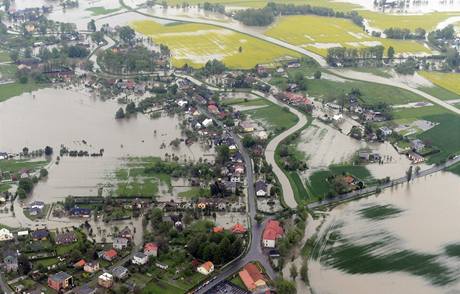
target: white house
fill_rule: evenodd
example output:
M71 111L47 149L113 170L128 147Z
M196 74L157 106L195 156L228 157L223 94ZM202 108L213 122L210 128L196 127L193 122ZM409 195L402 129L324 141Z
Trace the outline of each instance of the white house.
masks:
M214 264L210 261L208 261L197 267L197 271L200 273L204 275L208 275L214 271Z
M8 229L4 228L3 228L1 229L0 230L0 241L6 241L11 240L13 239L13 235Z
M187 105L188 103L188 102L184 100L180 100L176 103L181 107L183 107Z
M148 261L148 256L141 252L138 252L133 255L132 262L133 264L142 265L146 264Z
M203 120L202 124L204 127L208 127L212 125L213 124L213 120L208 118Z
M264 197L267 196L267 186L265 182L261 180L260 180L256 182L255 185L256 196L260 197Z

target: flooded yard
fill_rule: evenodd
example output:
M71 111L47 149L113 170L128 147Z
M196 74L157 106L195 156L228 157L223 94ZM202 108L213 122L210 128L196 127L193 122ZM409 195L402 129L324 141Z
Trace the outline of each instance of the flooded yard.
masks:
M175 154L182 160L195 161L204 156L205 150L198 144L187 146L182 142L177 150L168 143L177 138L182 138L178 117L163 116L153 120L142 114L124 120L115 120L114 115L119 106L114 100L103 101L82 89L71 90L57 89L43 89L32 94L27 93L0 104L0 150L13 153L20 152L26 145L31 151L49 145L54 149L54 162L59 154L60 146L64 145L70 150L84 150L90 153L104 149L104 155L100 157L62 157L58 164L53 163L49 169L49 176L47 181L38 183L30 200L39 200L51 202L70 196L97 195L97 185L108 182L110 175L123 163L123 158L130 157L156 156L163 157L167 154Z
M385 191L379 195L341 205L330 212L320 230L309 267L310 284L316 293L396 293L404 289L404 293L457 293L460 289L460 235L460 225L456 220L460 212L460 203L458 198L460 189L460 177L449 173L438 173Z

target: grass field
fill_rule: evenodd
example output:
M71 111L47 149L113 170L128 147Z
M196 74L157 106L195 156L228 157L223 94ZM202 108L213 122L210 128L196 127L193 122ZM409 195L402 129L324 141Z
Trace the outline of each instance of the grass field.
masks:
M435 85L431 87L419 87L420 90L425 92L442 100L455 100L460 99L460 95L445 89Z
M20 171L24 169L27 170L33 171L38 169L46 165L47 161L42 160L40 161L18 160L0 160L0 171L12 173L15 173Z
M7 62L11 61L9 54L9 52L2 50L0 50L0 62Z
M192 187L191 189L183 192L180 192L179 191L178 196L186 198L190 198L207 197L211 196L211 194L210 189L205 189L197 187Z
M460 95L460 74L452 73L429 72L425 71L420 71L419 74L429 80L436 85L454 93Z
M245 111L242 113L249 115L253 119L264 123L266 128L272 127L275 131L275 132L290 128L298 122L298 118L288 110L270 102L269 106L252 110Z
M362 96L360 99L365 103L373 104L379 102L385 102L393 105L400 104L404 104L411 102L424 101L424 98L416 94L399 88L383 85L358 81L351 81L341 82L323 79L318 80L308 80L307 84L308 86L307 93L312 96L317 98L321 98L326 101L334 101L341 93L349 93L354 88L360 89Z
M27 92L31 92L47 86L47 84L38 84L34 83L22 84L15 82L15 83L0 85L0 102L2 102L8 99L22 94Z
M367 34L358 26L346 19L308 15L304 16L293 16L283 17L266 31L266 35L300 46L324 56L327 54L327 48L336 47L360 48L369 46L382 45L386 48L390 46L395 47L396 53L430 53L430 50L424 47L423 44L412 41L395 40L372 37Z
M173 66L180 67L186 64L195 67L201 67L209 60L214 59L218 59L224 62L228 67L233 68L247 69L252 68L257 64L272 63L278 60L289 58L295 58L301 56L297 53L261 40L228 30L208 25L194 24L161 25L152 21L137 21L132 24L134 29L138 32L151 37L157 43L161 43L166 45L171 49L173 57ZM241 46L241 52L238 51Z
M117 8L108 9L104 7L100 6L96 7L92 7L85 9L88 11L90 11L92 16L96 16L110 14L118 11L121 10L121 7Z

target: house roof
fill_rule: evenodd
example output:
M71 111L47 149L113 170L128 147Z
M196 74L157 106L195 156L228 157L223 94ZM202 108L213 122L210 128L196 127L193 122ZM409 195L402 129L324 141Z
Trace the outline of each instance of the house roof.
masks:
M49 275L49 279L50 279L56 282L61 282L73 277L65 272L62 271L50 276Z
M269 220L266 225L265 228L263 235L263 240L275 240L283 235L284 231L282 227L280 225L279 221L273 220Z
M255 188L256 192L261 191L261 190L265 192L266 192L267 186L267 185L264 181L260 180L255 183Z
M33 231L31 234L32 237L38 239L44 238L49 236L49 234L48 230L44 229L38 229L40 230Z
M239 272L239 275L241 279L245 285L249 290L253 290L257 288L257 284L264 283L266 282L266 279L255 264L251 263L248 263L243 269L243 270Z
M117 252L113 249L111 249L109 250L104 252L104 256L108 257L109 258L113 258L117 256Z
M147 255L146 255L142 252L136 252L133 256L140 259L144 259Z
M80 260L74 264L74 268L75 267L79 268L85 266L86 262L84 259L82 259Z
M75 242L77 241L77 237L75 233L73 232L65 232L67 233L63 233L57 234L55 239L56 243L62 243L66 244Z
M211 261L208 261L204 263L200 266L200 267L205 269L208 273L211 270L214 265L213 264Z
M118 266L114 268L113 268L112 272L114 276L119 277L127 273L128 271L128 269L122 266Z
M126 245L127 245L129 240L126 238L118 237L113 239L113 244Z
M216 233L220 233L224 231L224 228L220 226L217 226L213 228L213 232Z
M232 233L237 234L245 233L247 230L242 224L238 223L236 223L232 228L232 230L231 228Z
M147 251L157 251L158 249L158 244L151 242L150 243L146 243L144 246L144 250Z

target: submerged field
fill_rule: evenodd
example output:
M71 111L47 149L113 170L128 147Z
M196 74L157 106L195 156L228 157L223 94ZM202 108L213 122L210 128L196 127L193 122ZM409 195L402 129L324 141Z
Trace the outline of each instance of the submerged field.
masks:
M150 37L157 43L165 44L171 49L173 57L173 65L177 67L181 67L186 64L195 67L202 67L208 60L215 59L223 61L228 67L233 68L248 69L253 67L258 64L275 62L278 60L300 57L298 53L271 44L233 31L208 25L196 24L187 24L161 25L152 21L137 21L132 24L136 31Z
M349 20L337 18L307 15L305 16L293 16L283 17L266 31L266 35L300 46L324 56L327 54L327 49L333 47L337 47L358 48L382 45L386 48L391 46L396 49L396 53L427 54L431 52L421 44L414 41L393 40L373 37L365 33L361 28L354 24Z

